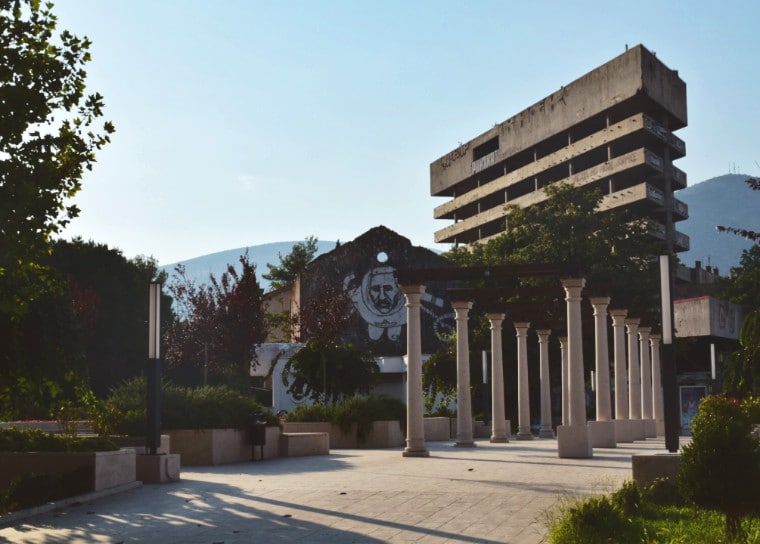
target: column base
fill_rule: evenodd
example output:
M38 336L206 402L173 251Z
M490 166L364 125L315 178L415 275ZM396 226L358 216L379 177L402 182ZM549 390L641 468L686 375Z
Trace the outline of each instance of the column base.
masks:
M505 424L503 428L498 430L494 429L494 426L492 422L492 434L490 438L491 443L509 443L509 429L511 429L511 420L505 420Z
M591 431L592 441L592 447L611 448L616 448L616 426L614 421L590 421L588 425Z
M457 441L454 445L454 447L461 448L472 448L477 447L475 443L471 441L470 442L462 441Z
M664 420L660 419L656 419L658 420L655 420L656 432L656 436L659 437L664 437L665 435L665 427Z
M517 436L516 434L516 439L519 440L531 440L535 439L531 432L518 432Z
M557 426L558 458L589 458L593 457L593 451L591 433L590 428L586 425L578 425L574 426Z
M402 457L429 457L429 451L426 449L414 449L406 448L402 453Z
M553 438L555 437L555 433L553 429L551 428L541 428L539 431L538 437L541 438Z
M626 419L614 419L615 427L616 442L620 443L628 443L633 442L632 434L631 431L630 420Z
M644 432L645 438L654 438L657 436L656 423L654 419L644 419L643 422Z
M630 419L631 437L633 441L645 439L644 427L643 420L639 419Z

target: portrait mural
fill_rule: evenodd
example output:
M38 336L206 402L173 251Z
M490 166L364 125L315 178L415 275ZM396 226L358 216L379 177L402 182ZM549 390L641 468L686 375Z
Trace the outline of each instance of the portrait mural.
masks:
M384 227L375 227L351 242L344 244L330 253L320 256L310 267L309 274L322 280L307 282L308 289L318 289L323 281L340 282L344 291L349 295L356 309L355 323L345 335L344 341L369 349L378 356L403 355L406 350L406 298L394 274L399 268L437 268L448 265L447 261L429 249L412 246L409 240ZM428 284L421 300L423 352L432 353L440 342L440 334L450 334L454 329L454 314L445 295L445 285Z

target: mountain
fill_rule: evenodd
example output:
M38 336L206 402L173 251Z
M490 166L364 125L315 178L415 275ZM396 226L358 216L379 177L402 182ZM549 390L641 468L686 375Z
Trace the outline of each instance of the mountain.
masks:
M676 197L689 205L689 219L677 223L676 229L690 237L690 250L679 254L680 261L687 266L694 266L694 261L701 261L703 267L710 265L719 269L721 275L726 276L732 267L739 265L742 251L751 247L753 242L732 234L717 232L716 225L731 226L760 232L760 191L752 191L745 182L749 175L727 174L698 183L677 192Z
M727 174L692 185L676 193L676 197L689 205L689 219L677 223L677 229L690 237L690 251L678 254L682 263L688 266L694 266L694 261L699 260L703 266L717 267L722 275L727 275L731 267L739 265L742 251L751 247L753 243L738 236L717 231L716 225L732 226L760 231L760 191L752 191L745 182L747 175ZM262 274L268 273L267 263L279 264L279 255L287 255L298 241L285 241L227 250L161 266L171 277L177 264L184 264L188 278L200 283L207 282L211 273L218 278L225 270L228 264L239 264L239 258L247 249L251 261L255 263L260 285L266 292L270 283L262 278ZM335 249L336 241L319 241L316 256Z
M227 250L161 266L159 270L165 270L169 275L170 283L176 266L181 263L185 268L186 276L198 284L208 283L210 273L217 278L227 269L228 264L234 264L239 270L239 259L247 250L250 261L256 264L256 273L260 286L266 291L269 287L269 282L261 276L269 272L267 262L278 266L280 262L279 255L285 256L290 253L295 244L304 240L270 243ZM315 257L335 248L336 242L319 240L317 244L317 250Z

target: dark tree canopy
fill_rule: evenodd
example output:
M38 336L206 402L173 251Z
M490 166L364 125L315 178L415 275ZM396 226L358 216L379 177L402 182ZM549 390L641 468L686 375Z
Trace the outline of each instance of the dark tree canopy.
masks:
M172 368L203 368L206 360L208 373L217 376L227 373L232 379L232 385L246 384L250 366L254 359L256 346L265 340L268 333L268 326L262 307L262 292L255 274L255 267L246 254L240 257L241 271L237 270L234 265L228 265L227 269L218 279L211 274L209 284L199 286L186 277L184 269L181 265L176 268L177 279L168 287L176 303L177 319L164 336L166 347L166 358Z
M80 211L66 201L80 190L83 172L92 168L96 152L105 145L114 129L108 121L99 128L94 125L102 115L103 99L99 94L85 94L85 64L90 61L90 40L76 36L65 30L56 36L56 18L51 11L52 4L41 5L39 0L0 0L0 312L19 316L27 310L29 302L41 294L51 280L49 272L41 263L50 250L51 238Z
M313 259L318 249L317 245L318 239L313 236L309 236L302 242L295 243L291 251L288 255L277 254L280 262L278 266L267 262L269 272L261 276L265 279L270 281L270 290L275 291L289 285L293 284L298 276Z

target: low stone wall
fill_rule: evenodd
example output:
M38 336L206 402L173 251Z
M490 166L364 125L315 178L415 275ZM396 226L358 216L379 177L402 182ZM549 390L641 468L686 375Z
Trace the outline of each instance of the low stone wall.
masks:
M291 457L321 455L328 455L330 451L329 446L329 434L324 432L309 432L305 433L282 433L279 437L279 449L281 457Z
M357 428L355 423L348 432L343 432L339 425L326 422L285 422L283 426L283 433L298 433L325 432L329 434L329 449L355 449L359 448L372 449L380 449L396 447L400 447L404 445L405 438L401 431L400 421L374 421L372 430L363 442L357 441Z
M451 427L450 418L446 417L426 417L424 420L424 437L426 441L447 441L451 439L450 430L451 432Z
M218 465L251 461L253 457L252 448L248 432L238 429L199 429L197 430L165 430L164 433L169 435L172 453L179 453L181 458L181 466L187 466Z
M654 454L636 454L632 456L632 473L633 479L639 486L643 487L652 483L655 479L662 478L669 479L675 482L679 470L681 457L680 452L672 453L665 452Z
M117 451L97 452L0 452L0 488L7 489L11 482L25 474L33 473L37 475L60 475L74 473L79 474L75 495L84 492L100 491L136 481L136 455L133 449L122 449Z

